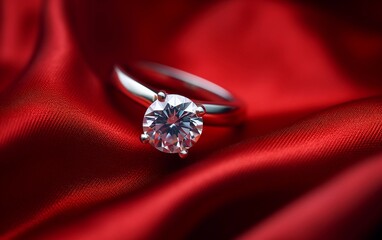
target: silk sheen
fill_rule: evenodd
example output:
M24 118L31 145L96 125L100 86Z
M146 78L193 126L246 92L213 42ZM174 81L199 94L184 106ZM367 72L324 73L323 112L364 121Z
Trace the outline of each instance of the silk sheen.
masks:
M339 3L328 1L280 1L250 0L224 1L180 1L170 0L150 1L0 0L0 239L7 239L322 239L380 239L382 224L382 22L380 1L350 1ZM205 127L199 141L191 150L187 159L181 159L176 155L162 153L139 141L144 108L127 98L114 87L110 78L114 64L125 64L137 60L155 61L199 75L231 91L243 101L247 108L244 126L236 128Z

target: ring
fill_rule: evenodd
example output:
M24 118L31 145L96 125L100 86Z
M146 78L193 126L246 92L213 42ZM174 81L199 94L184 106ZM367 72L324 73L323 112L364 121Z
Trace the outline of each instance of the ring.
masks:
M143 132L140 137L141 143L149 143L158 150L167 153L177 153L182 158L186 157L190 148L199 140L203 130L203 124L218 126L235 126L241 124L244 118L244 111L243 104L229 92L223 88L207 80L184 71L175 68L152 62L141 62L135 66L122 69L119 65L114 68L114 79L117 86L120 90L132 99L147 108L143 118ZM193 95L197 94L197 98L205 98L192 101L186 97L176 94L169 94L163 90L156 90L155 85L161 89L167 88L177 91L182 88L186 90ZM143 85L143 82L151 84L151 87Z

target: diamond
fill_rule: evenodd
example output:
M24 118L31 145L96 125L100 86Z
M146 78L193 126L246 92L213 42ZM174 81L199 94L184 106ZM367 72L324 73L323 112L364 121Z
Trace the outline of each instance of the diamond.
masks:
M155 100L148 108L143 119L143 132L148 136L150 145L163 152L170 153L179 153L190 148L198 141L203 129L203 121L202 117L196 114L198 107L196 104L186 97L174 94L169 94L163 101Z

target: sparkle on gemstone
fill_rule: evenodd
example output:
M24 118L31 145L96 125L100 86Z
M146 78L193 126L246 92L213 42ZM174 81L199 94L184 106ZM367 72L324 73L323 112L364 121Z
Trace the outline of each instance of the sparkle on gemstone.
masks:
M143 130L149 137L149 143L160 151L168 153L177 153L190 148L197 142L202 132L203 126L203 122L202 118L196 115L197 105L187 98L179 95L169 94L163 102L157 100L152 103L147 110L144 116L143 123Z

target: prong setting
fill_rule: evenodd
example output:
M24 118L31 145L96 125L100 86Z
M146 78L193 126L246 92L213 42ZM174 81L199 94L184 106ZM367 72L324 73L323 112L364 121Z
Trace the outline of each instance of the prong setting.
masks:
M183 150L179 152L179 157L183 159L187 157L188 155L188 151L185 149L183 149Z
M203 119L196 114L197 105L189 99L183 96L174 94L167 94L164 102L160 102L157 98L148 108L144 116L142 125L143 129L143 133L147 134L149 139L149 144L160 151L167 153L177 153L182 158L186 157L188 151L198 140L203 130ZM147 136L142 135L143 143Z
M196 115L199 117L201 117L205 115L206 114L206 110L204 106L203 105L199 105L196 109Z
M160 102L164 102L167 96L167 93L164 91L162 90L157 93L157 98Z
M145 133L143 133L142 135L141 133L140 140L141 142L145 144L147 144L149 141L149 135Z

